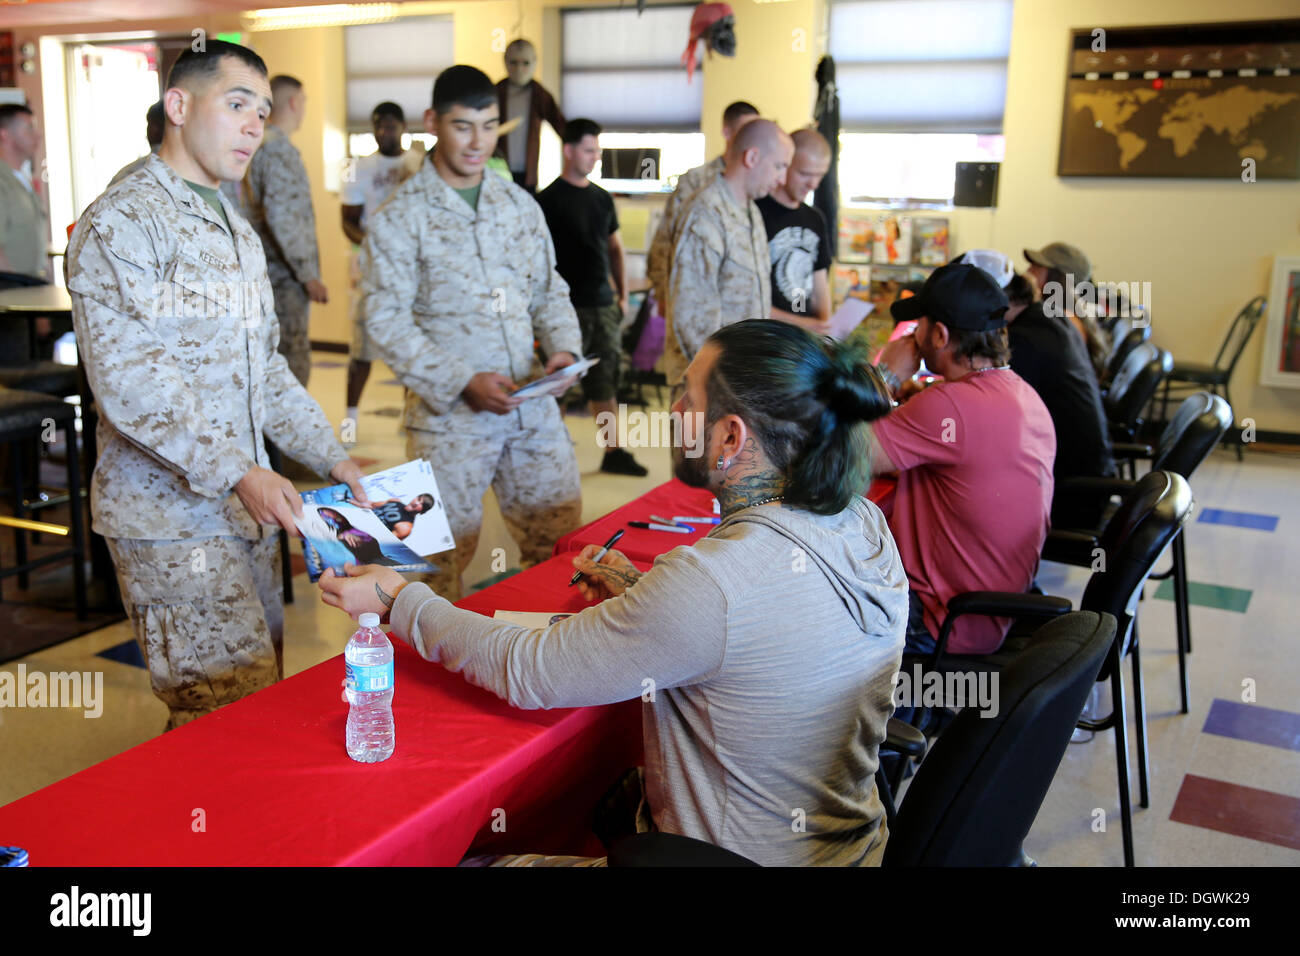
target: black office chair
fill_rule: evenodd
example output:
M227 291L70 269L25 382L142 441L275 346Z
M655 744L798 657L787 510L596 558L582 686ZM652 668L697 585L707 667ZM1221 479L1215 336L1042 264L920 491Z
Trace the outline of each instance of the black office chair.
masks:
M1171 471L1188 480L1217 444L1233 421L1233 412L1224 399L1206 392L1199 392L1185 400L1165 427L1154 447L1136 444L1116 445L1116 454L1131 458L1150 458L1152 471ZM1184 528L1175 538L1171 549L1172 567L1167 571L1149 576L1157 581L1172 576L1175 604L1182 713L1189 713L1189 690L1186 657L1191 651L1189 601ZM1053 529L1045 542L1042 557L1047 560L1079 566L1091 567L1099 544L1100 529ZM1135 483L1121 478L1065 478L1056 484L1055 495L1070 497L1086 508L1095 507L1097 500L1127 494Z
M1113 710L1107 717L1096 720L1079 719L1078 726L1089 731L1115 729L1125 866L1134 866L1128 763L1126 705L1120 663L1125 654L1131 654L1136 716L1140 806L1149 806L1145 703L1142 686L1136 610L1146 579L1191 512L1192 496L1186 480L1173 472L1152 471L1136 482L1107 522L1095 543L1106 563L1091 575L1078 609L1113 615L1119 623L1115 646L1097 679L1111 682ZM905 671L918 661L928 670L972 672L1003 670L1019 655L1029 634L1022 622L1059 616L1069 611L1072 604L1065 598L1039 594L983 591L957 595L948 602L948 614L941 626L934 651L928 655L903 657ZM1002 646L994 654L973 656L945 654L946 646L956 619L968 614L1013 618L1017 623ZM935 726L931 714L923 714L923 730ZM1089 566L1096 559L1096 552L1087 551Z
M1165 383L1162 406L1162 418L1166 415L1170 394L1208 387L1217 396L1221 387L1223 396L1231 407L1229 384L1235 367L1267 307L1266 296L1257 296L1245 305L1233 320L1212 365L1182 361L1176 362ZM1235 444L1238 460L1242 460L1242 441L1239 433Z
M1136 348L1149 340L1151 333L1150 325L1135 326L1128 320L1119 320L1124 329L1123 335L1115 341L1107 361L1107 365L1099 384L1103 392L1107 391L1128 357Z
M1022 847L1068 745L1073 728L1106 656L1115 643L1116 620L1109 615L1076 611L1040 627L1022 653L1000 674L998 712L988 719L971 707L960 713L924 760L896 813L880 772L876 778L890 823L883 864L890 867L927 866L1010 866L1025 862ZM754 865L744 857L704 842L671 834L650 833L629 837L614 846L609 855L610 866L717 866Z
M1170 353L1149 343L1144 343L1134 348L1122 364L1103 398L1103 408L1108 420L1112 439L1116 441L1129 442L1136 441L1147 421L1147 410L1173 365ZM1130 463L1130 478L1135 477Z

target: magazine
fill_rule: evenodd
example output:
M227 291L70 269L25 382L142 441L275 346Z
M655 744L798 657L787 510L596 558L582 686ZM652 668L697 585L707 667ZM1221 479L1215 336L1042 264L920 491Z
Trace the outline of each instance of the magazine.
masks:
M908 262L912 252L912 223L910 218L905 216L886 215L879 220L875 233L873 262L893 265Z
M514 392L509 394L513 397L526 400L546 396L550 388L571 377L585 375L587 371L601 360L597 357L582 359L541 378L537 379L522 386Z
M875 239L875 217L861 212L842 211L840 216L837 259L842 262L868 262L872 260L873 247Z
M304 515L295 521L304 538L303 547L309 579L315 582L327 567L342 575L344 563L385 565L401 572L430 572L438 569L424 557L454 548L454 541L430 462L420 459L360 479L370 501L369 508L355 503L348 485L342 483L302 493Z
M949 243L948 220L943 218L918 218L913 219L913 239L914 247L910 262L923 266L941 266L949 260Z

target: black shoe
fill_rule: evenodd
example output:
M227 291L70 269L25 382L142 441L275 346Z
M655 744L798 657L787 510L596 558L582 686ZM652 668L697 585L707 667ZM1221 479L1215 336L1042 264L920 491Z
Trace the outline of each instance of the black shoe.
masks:
M616 448L608 450L604 456L600 471L606 473L640 477L648 475L648 469L636 462L633 456L625 450Z

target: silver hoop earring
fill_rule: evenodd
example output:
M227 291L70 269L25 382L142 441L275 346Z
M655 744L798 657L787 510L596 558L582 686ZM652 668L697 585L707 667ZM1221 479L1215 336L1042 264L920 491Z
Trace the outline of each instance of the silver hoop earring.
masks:
M729 463L725 459L724 457L720 455L717 460L716 467L719 470L725 470Z

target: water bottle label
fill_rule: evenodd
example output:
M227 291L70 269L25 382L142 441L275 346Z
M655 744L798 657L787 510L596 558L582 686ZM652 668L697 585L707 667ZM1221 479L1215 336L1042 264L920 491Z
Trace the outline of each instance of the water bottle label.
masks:
M346 664L346 677L348 688L355 692L382 692L393 688L394 680L393 662L390 661L384 664L374 665L355 665L350 663Z

